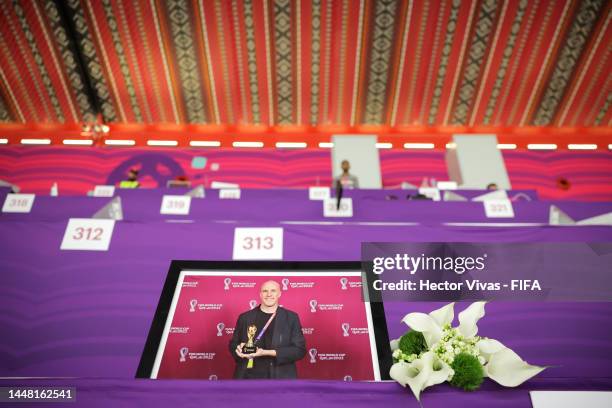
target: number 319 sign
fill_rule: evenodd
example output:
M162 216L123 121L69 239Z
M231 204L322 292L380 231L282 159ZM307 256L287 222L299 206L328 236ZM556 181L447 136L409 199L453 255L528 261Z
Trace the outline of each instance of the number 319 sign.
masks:
M106 251L108 250L114 227L115 220L103 219L80 219L74 218L69 220L60 249L63 250L83 250Z

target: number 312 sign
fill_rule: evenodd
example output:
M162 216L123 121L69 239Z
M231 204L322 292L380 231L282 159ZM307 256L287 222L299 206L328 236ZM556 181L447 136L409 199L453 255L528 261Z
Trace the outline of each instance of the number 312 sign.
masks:
M60 249L63 250L84 250L107 251L109 247L115 223L115 220L103 219L80 219L74 218L69 220Z
M281 260L283 256L283 228L236 228L234 236L233 257L234 260Z

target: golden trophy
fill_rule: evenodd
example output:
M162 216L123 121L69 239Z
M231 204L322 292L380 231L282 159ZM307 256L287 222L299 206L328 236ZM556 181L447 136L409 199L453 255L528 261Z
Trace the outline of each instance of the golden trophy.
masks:
M258 328L254 325L250 325L247 330L247 342L243 345L242 350L242 354L252 354L256 352L257 348L254 343L254 338ZM247 368L253 368L253 359L249 359L247 364Z

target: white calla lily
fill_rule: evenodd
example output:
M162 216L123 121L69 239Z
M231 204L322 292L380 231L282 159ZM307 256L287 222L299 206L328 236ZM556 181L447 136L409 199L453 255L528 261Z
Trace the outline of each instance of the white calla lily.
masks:
M485 359L485 361L489 361L491 355L500 351L506 347L500 342L494 339L483 338L478 341L476 345L480 353Z
M483 367L484 375L503 386L516 387L542 371L547 367L533 366L523 360L513 351L497 340L484 337L476 337L478 330L477 322L485 315L485 301L479 301L473 303L458 315L459 325L456 329L450 326L454 317L454 302L427 314L423 313L409 313L402 319L411 329L422 333L429 349L417 356L413 355L407 356L399 349L399 339L391 340L391 348L394 353L394 359L400 360L391 367L390 376L405 387L409 386L418 400L422 391L427 387L447 381L455 374L450 365L458 354L465 353L475 356Z
M439 326L443 327L447 325L451 324L454 318L454 302L433 311L429 314L436 322Z
M399 362L392 366L390 372L390 376L404 387L409 386L418 401L420 399L420 393L427 387L445 382L452 373L452 369L447 365L438 360L433 352L426 352L418 359L411 363Z
M432 359L431 364L433 370L428 379L426 386L427 387L434 385L440 384L446 381L454 374L454 370L447 364L442 361L431 352Z
M442 329L430 315L422 313L411 313L406 315L402 321L408 325L411 329L422 333L428 346L431 347L440 340L442 333Z
M477 323L485 314L484 307L486 303L485 301L479 301L473 303L458 315L459 323L458 329L461 334L466 338L472 338L477 334L478 330Z
M529 364L523 360L511 349L506 347L491 355L488 362L484 367L485 373L488 377L501 385L508 387L516 387L529 379L543 371L546 367L535 366Z
M428 346L431 347L439 341L442 335L442 328L446 325L451 323L454 317L454 302L435 310L428 314L415 312L408 314L401 320L412 329L422 333Z
M424 378L417 378L420 372L417 368L413 366L414 362L412 363L408 363L403 361L399 361L401 362L394 363L391 368L389 373L390 377L404 387L408 385L413 389L413 394L415 389L420 393L421 385L425 383ZM422 383L420 382L422 379Z

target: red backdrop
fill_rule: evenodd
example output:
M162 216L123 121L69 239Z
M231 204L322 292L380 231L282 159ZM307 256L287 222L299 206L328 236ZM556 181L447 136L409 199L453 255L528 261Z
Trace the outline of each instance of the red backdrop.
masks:
M235 364L228 347L238 316L259 304L259 287L265 281L274 279L283 284L280 305L299 314L306 342L307 355L297 363L298 378L369 380L374 379L370 341L365 305L361 296L361 276L342 276L324 276L275 276L271 275L231 276L186 276L178 298L157 378L183 378L232 379Z

